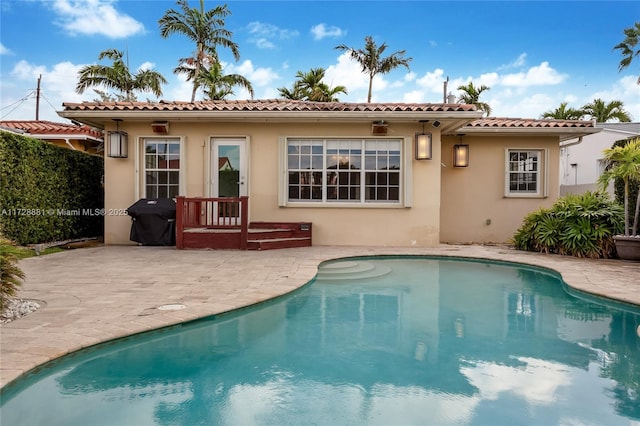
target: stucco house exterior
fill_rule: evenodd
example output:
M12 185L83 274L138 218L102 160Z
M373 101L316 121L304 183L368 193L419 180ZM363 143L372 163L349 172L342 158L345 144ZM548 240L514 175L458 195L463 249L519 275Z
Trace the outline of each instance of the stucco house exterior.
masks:
M570 193L579 194L588 191L593 191L597 189L597 180L604 170L603 155L604 149L611 148L614 142L640 135L640 122L626 122L622 123L595 123L595 128L602 130L597 133L578 138L568 140L561 142L560 163L560 196ZM613 198L613 182L610 186L610 192Z
M105 211L123 210L141 198L172 197L216 197L225 196L219 164L228 160L236 172L235 195L249 197L248 217L252 221L313 223L313 245L435 246L440 243L487 243L508 241L529 211L552 205L559 193L559 155L561 142L599 132L591 121L582 121L486 118L472 105L461 104L351 103L324 103L284 100L241 100L236 101L170 102L64 103L60 116L106 130L106 135L128 134L127 157L105 157ZM105 220L105 244L129 244L130 221L126 215L106 215ZM454 150L462 152L468 162L454 166ZM418 141L431 141L431 146L418 146ZM418 159L424 153L428 159Z
M20 134L44 141L59 146L92 154L102 155L103 147L103 137L102 132L85 125L78 125L41 120L10 120L8 121L0 121L0 129L6 131Z

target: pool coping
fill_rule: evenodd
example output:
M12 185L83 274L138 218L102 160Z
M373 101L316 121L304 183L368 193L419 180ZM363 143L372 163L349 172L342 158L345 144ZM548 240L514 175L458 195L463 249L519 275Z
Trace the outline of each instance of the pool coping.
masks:
M0 386L5 386L34 368L74 351L100 343L134 334L230 311L284 295L303 286L313 279L321 262L342 258L379 255L419 255L493 260L518 263L545 268L558 272L567 285L575 290L629 304L640 306L640 263L617 260L589 259L517 251L508 246L466 245L442 245L433 248L322 246L263 251L201 250L176 250L170 247L106 246L79 249L21 260L19 264L27 277L17 297L42 301L42 306L30 315L0 326ZM184 309L157 309L167 305L185 305Z

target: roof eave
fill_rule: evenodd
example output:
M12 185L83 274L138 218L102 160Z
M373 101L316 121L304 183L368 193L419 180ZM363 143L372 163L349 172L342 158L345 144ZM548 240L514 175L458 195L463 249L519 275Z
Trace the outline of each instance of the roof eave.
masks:
M550 127L487 127L465 126L457 129L457 133L462 133L466 135L489 135L493 134L508 135L534 135L557 136L561 142L566 140L597 133L602 130L594 127L558 127L554 128Z
M59 116L103 129L106 123L114 119L137 121L163 120L168 121L259 122L285 122L293 120L300 122L365 122L379 120L386 120L398 123L418 122L422 120L440 121L448 127L459 127L467 124L481 117L482 111L328 111L58 111Z

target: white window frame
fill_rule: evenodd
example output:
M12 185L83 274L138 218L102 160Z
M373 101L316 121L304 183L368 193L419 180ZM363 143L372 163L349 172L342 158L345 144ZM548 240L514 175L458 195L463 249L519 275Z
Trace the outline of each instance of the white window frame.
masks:
M138 181L139 185L136 196L138 198L148 198L147 189L147 179L146 174L147 170L146 163L146 142L154 142L177 143L179 144L180 166L177 170L179 174L178 195L184 195L186 186L186 175L185 171L186 161L185 143L183 137L172 137L142 136L137 139L136 156L136 163L138 167L136 171L140 174Z
M510 198L543 198L548 196L548 178L549 150L538 148L505 148L505 168L504 191L504 196ZM510 171L510 154L515 152L537 153L538 161L537 159L538 171L529 170ZM536 190L532 192L513 190L510 189L511 179L511 173L534 173L536 176Z
M355 207L366 208L395 208L410 207L412 203L411 189L412 168L411 146L412 138L399 137L338 137L312 137L304 136L298 137L288 136L279 138L279 189L278 197L280 206L299 207L312 207L351 208ZM297 140L308 141L323 141L323 165L322 169L323 177L322 182L327 182L326 153L326 146L328 141L377 141L381 140L396 141L400 143L399 199L399 201L373 201L365 199L365 178L364 148L362 152L363 158L360 171L362 175L360 180L361 190L361 196L359 200L327 200L327 184L323 183L323 192L322 199L316 200L289 200L289 184L288 151L289 142Z

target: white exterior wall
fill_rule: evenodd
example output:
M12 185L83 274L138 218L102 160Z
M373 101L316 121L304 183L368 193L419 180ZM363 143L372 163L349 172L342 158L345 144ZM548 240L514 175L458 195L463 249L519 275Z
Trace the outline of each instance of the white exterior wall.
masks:
M611 147L615 141L634 136L640 135L640 123L600 123L595 126L602 128L601 132L583 137L582 142L578 144L572 145L577 139L570 140L561 144L560 157L560 196L569 193L581 193L588 190L594 190L597 186L596 182L601 173L600 161L603 157L602 153L604 149Z

